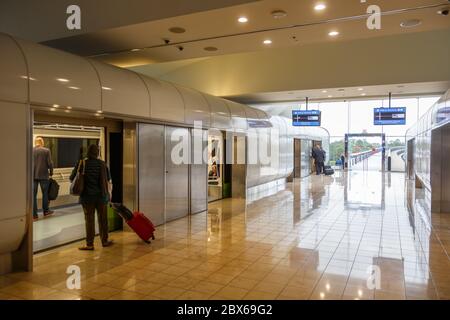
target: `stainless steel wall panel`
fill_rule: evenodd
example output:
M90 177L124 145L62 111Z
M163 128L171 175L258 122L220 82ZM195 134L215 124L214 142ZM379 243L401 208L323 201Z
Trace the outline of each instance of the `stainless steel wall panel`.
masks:
M208 165L206 160L205 162L204 150L207 150L208 144L208 130L191 130L191 159L190 182L190 210L191 214L203 212L207 210L208 202Z
M165 129L163 125L143 124L138 124L138 181L139 189L138 187L139 210L148 216L157 226L166 222L165 215L165 154L164 150L165 138Z
M166 182L166 222L180 218L188 215L189 211L189 158L190 134L188 129L171 127L166 126L165 135L165 146ZM187 156L187 161L183 163L177 163L177 159L173 157L181 157ZM178 152L177 146L181 147L182 140L186 143L183 152ZM180 139L175 139L175 137Z
M24 103L28 101L28 72L24 57L18 45L9 37L3 34L0 34L0 46L1 50L0 69L0 100L9 101L22 102ZM34 82L36 80L32 78Z

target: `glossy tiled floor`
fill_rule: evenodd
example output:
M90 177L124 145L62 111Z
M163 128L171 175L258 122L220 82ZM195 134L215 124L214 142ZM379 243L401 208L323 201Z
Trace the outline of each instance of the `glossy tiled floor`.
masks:
M98 247L95 252L81 252L76 249L79 244L70 245L35 257L35 271L31 273L18 273L0 277L0 299L450 299L450 261L448 255L450 243L449 216L431 214L427 211L426 198L421 192L409 192L403 174L383 174L379 172L354 171L347 174L338 171L334 177L314 176L289 184L286 190L266 190L264 198L243 200L230 199L213 203L209 212L172 222L158 229L157 240L150 245L143 244L132 232L114 233L115 246L103 249ZM81 290L68 290L66 284L68 265L78 265L81 269ZM369 268L381 276L369 282L380 287L368 286ZM408 211L407 195L410 199L411 215Z

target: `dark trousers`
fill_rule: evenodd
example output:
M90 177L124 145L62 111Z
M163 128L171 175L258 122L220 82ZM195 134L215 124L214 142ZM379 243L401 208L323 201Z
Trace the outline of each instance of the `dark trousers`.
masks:
M319 175L323 173L324 171L324 162L315 162L316 170L316 174Z
M49 186L49 180L47 179L35 179L33 185L34 198L33 203L33 216L37 216L37 210L38 212L37 203L37 198L38 186L40 185L41 190L42 194L42 208L44 212L48 212L49 210L48 190Z
M94 246L95 228L95 211L97 211L97 215L99 228L100 237L103 245L108 241L108 230L107 211L106 204L101 201L94 203L88 203L82 204L84 212L85 217L86 235L86 242L87 246Z

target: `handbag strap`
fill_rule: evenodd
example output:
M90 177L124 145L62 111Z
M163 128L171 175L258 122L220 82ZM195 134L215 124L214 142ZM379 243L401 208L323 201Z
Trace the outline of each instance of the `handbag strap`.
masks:
M81 159L83 160L79 160L81 161L79 162L77 172L82 174L83 176L85 173L85 159ZM80 172L81 166L81 164L83 169L82 171L84 172Z

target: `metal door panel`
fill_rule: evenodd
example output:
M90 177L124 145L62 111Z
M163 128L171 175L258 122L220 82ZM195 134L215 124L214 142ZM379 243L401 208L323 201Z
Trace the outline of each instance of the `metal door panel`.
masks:
M192 130L192 134L191 155L192 153L191 161L190 182L191 190L190 194L191 204L191 213L193 214L202 212L207 210L208 196L208 168L207 163L204 158L203 153L208 147L208 130Z
M166 127L165 134L165 139L166 143L165 150L166 174L166 222L180 218L188 215L189 211L189 164L190 134L188 129L182 128ZM172 150L178 146L180 146L181 141L185 141L187 148L180 153L174 152L175 156L186 156L189 161L179 164L172 158ZM172 141L172 136L176 138L176 141ZM187 155L182 152L187 152Z
M144 124L139 124L138 131L138 173L139 195L139 210L152 220L155 225L160 225L165 223L164 201L165 197L165 185L164 181L165 177L164 148L165 137L164 136L164 126L160 125Z

